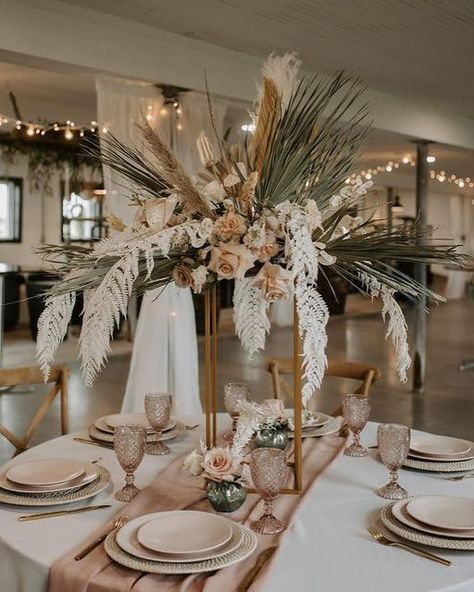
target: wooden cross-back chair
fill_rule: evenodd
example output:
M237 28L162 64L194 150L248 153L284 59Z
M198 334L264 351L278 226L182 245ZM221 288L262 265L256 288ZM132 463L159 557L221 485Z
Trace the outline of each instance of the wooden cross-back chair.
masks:
M324 376L329 376L356 380L361 381L359 386L355 390L351 390L354 394L369 395L370 388L374 381L380 378L381 374L380 369L365 364L341 360L330 360ZM267 370L271 373L273 388L273 397L279 399L284 393L293 401L293 390L291 384L285 379L283 375L293 375L293 358L272 358L267 361ZM340 405L332 414L339 415L343 412Z
M0 424L0 434L4 436L15 448L15 455L27 449L31 439L43 420L56 397L60 396L61 433L64 434L68 433L68 417L67 402L69 369L65 366L53 366L51 370L47 383L52 383L52 386L34 414L32 419L26 431L22 437L18 437L2 424ZM0 369L0 387L11 387L44 383L44 378L40 369L36 367L20 367L22 368ZM11 395L17 396L21 396L20 392L17 394L10 392Z

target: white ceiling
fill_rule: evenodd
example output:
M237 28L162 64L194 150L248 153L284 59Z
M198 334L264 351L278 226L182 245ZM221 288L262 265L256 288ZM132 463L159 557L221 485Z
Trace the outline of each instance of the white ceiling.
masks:
M471 73L474 48L474 2L470 0L181 0L81 0L80 6L107 15L111 15L246 53L264 57L271 51L297 51L310 71L327 72L340 68L352 69L365 79L371 88L405 99L425 102L429 106L474 119L474 78ZM77 5L77 0L61 0L62 4Z

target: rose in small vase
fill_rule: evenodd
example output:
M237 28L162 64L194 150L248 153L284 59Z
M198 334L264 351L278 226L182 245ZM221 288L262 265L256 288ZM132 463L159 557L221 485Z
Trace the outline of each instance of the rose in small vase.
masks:
M247 491L242 481L242 475L241 458L230 448L215 447L207 450L203 445L201 451L195 450L184 459L184 468L194 476L203 476L207 483L206 489L208 498L213 508L219 512L234 512L242 505L247 496Z

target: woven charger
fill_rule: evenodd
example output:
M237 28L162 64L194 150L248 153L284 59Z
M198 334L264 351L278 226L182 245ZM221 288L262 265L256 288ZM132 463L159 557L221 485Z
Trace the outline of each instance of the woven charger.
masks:
M445 549L467 551L474 551L474 539L457 539L429 534L425 534L422 532L411 528L403 524L394 517L392 513L392 503L382 509L381 515L381 519L385 527L392 532L400 537L409 541L429 546Z
M105 550L111 559L124 566L131 569L150 573L154 573L170 575L183 575L195 573L202 573L224 568L241 561L245 559L254 552L257 545L257 537L249 528L241 526L243 536L241 544L234 550L228 553L214 558L201 561L174 563L141 559L134 556L121 549L116 540L116 534L113 530L107 537L104 544Z
M104 467L97 465L98 475L96 479L83 487L67 491L40 494L36 493L28 493L20 494L0 489L0 503L3 503L22 506L50 506L68 504L87 499L96 495L101 492L107 487L111 480L110 472Z
M425 461L411 458L407 458L403 465L403 466L424 471L439 472L456 472L474 470L474 459L463 461Z
M162 442L176 438L186 432L186 427L183 422L177 421L176 426L172 429L163 433L159 439L154 433L147 436L147 442L154 442L158 440ZM93 439L101 442L105 442L113 444L114 440L113 434L106 433L98 429L92 424L89 428L89 436Z

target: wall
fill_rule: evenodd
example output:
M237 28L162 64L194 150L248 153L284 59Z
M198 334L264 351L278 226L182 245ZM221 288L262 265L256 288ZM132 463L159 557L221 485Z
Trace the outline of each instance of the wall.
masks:
M33 253L34 246L41 243L41 195L30 191L28 177L28 162L26 156L20 156L15 164L6 166L0 159L0 176L23 177L22 243L0 243L0 261L23 266L28 268L42 266L41 258ZM60 188L60 178L57 173L52 180L53 195L44 197L44 210L45 230L44 234L45 242L52 243L61 242L61 211Z

